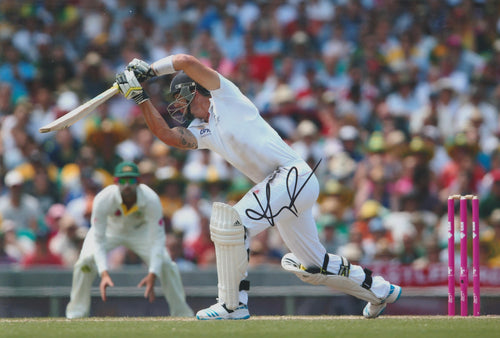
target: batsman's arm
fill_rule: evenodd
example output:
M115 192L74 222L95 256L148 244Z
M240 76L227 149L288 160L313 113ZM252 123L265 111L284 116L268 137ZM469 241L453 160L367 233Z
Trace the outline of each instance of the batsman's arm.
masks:
M161 76L167 74L171 74L177 71L183 71L192 79L208 90L215 90L220 88L220 79L218 73L211 68L206 66L195 57L191 55L183 54L174 54L176 55L171 55L156 61L151 66L151 68L156 75Z
M181 127L170 128L159 112L148 99L139 105L148 126L155 136L156 136L167 145L182 149L198 149L198 143L195 137L188 129Z

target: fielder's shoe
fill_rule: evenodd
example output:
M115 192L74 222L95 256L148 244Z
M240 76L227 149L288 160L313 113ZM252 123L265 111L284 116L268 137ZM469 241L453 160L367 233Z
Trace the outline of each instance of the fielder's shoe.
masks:
M363 311L363 316L366 318L376 318L383 313L387 305L387 304L396 302L399 298L402 292L402 288L399 286L391 284L389 293L387 297L383 300L381 304L375 305L369 302L365 307Z
M227 310L224 304L217 303L206 309L200 310L196 315L197 320L227 320L225 319L234 320L247 319L251 317L250 316L248 308L246 304L241 304L234 310Z

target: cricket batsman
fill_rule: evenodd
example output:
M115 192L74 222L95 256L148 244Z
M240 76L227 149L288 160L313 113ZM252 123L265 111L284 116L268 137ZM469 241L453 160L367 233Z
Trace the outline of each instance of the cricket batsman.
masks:
M238 203L233 206L218 202L213 204L210 225L211 238L215 245L218 277L218 302L208 308L198 311L196 317L201 320L232 319L246 319L250 317L247 292L249 285L247 279L249 239L270 226L276 226L283 240L291 252L282 258L282 267L298 276L303 281L316 285L325 285L367 301L363 314L366 318L377 318L384 310L387 304L395 302L401 294L401 287L390 283L380 276L373 276L371 271L350 263L346 258L327 252L319 239L312 209L319 193L319 184L312 168L282 140L278 134L261 116L254 104L230 81L191 55L179 54L163 58L150 65L143 61L135 59L131 61L124 72L117 74L116 79L120 91L126 98L134 100L139 106L150 130L167 145L183 149L209 149L216 152L256 184ZM172 101L167 108L172 117L178 120L180 125L171 128L151 102L140 83L151 77L177 73L170 84Z

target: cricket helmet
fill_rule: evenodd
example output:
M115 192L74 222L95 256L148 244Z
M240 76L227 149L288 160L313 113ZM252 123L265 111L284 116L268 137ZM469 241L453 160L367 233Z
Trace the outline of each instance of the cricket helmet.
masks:
M166 97L170 102L167 107L167 110L171 117L182 125L185 125L191 122L194 118L191 113L190 109L190 105L194 98L197 91L204 96L209 96L210 92L202 86L190 78L187 74L182 71L180 71L172 80L170 84L170 90Z

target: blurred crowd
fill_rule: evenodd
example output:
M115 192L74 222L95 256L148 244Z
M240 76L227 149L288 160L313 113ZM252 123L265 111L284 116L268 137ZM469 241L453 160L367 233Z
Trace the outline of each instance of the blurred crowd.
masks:
M450 194L478 194L480 199L482 265L500 266L500 126L498 116L500 97L500 2L481 0L260 0L206 1L184 0L76 0L16 1L0 0L0 264L26 267L49 264L72 268L89 227L93 198L99 190L113 182L113 167L123 159L138 162L142 182L154 188L161 197L168 232L166 246L183 271L214 265L214 251L209 232L210 207L215 200L234 204L253 184L214 153L203 151L181 152L158 141L148 129L136 105L118 95L67 130L42 134L37 129L109 88L115 77L134 57L151 62L174 53L191 53L232 81L255 103L265 118L312 167L320 163L316 171L322 188L315 210L319 236L328 250L363 264L384 261L423 268L433 263L446 262L447 225L446 202ZM251 241L251 265L277 264L287 249L272 227ZM144 87L169 124L173 122L166 112L166 94L171 76L150 80ZM140 260L124 247L110 253L111 268L118 268L127 264L140 264Z

